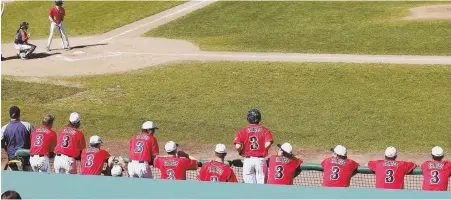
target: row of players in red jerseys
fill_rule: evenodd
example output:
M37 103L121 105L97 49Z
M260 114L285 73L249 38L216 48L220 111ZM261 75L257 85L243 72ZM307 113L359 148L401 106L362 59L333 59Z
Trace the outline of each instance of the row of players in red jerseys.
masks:
M102 171L102 166L110 156L108 152L98 147L90 147L86 148L84 136L77 128L71 125L79 123L80 119L77 112L70 115L70 126L60 130L57 137L51 127L45 126L32 131L30 155L43 155L47 156L55 149L56 154L62 154L74 158L78 157L81 151L81 174L100 175ZM185 180L186 170L197 169L197 161L181 151L177 151L177 145L172 141L169 149L164 146L169 156L158 156L158 143L152 133L156 128L152 122L147 122L142 125L143 130L152 130L152 132L142 132L131 139L129 157L131 161L128 168L129 172L134 170L142 171L138 165L130 167L132 163L142 164L147 169L152 164L161 171L161 178L168 179ZM385 153L386 160L369 161L368 166L376 175L376 188L399 189L404 188L404 176L417 167L414 163L396 160L396 149L390 146ZM334 187L349 187L351 179L360 165L347 157L346 147L339 145L333 149L335 155L324 160L321 164L324 170L323 186ZM265 162L268 167L265 182L271 184L293 184L293 179L299 174L302 161L292 155L292 147L288 144L279 145L279 154L272 156ZM234 142L242 147L237 150L245 157L266 157L268 149L272 141L272 135L269 129L257 124L251 124L238 132ZM451 163L442 159L444 155L443 149L435 146L432 151L433 160L424 162L421 166L424 178L423 190L446 190L451 172ZM236 182L236 178L231 168L219 161L205 163L198 178L203 181L221 181ZM101 139L97 136L90 139L90 144L101 144ZM225 145L223 151L220 146L216 149L216 153L225 155Z

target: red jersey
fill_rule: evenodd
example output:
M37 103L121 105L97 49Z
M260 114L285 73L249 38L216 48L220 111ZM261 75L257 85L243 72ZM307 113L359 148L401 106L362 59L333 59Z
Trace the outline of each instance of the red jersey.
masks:
M243 150L241 156L246 157L266 157L268 154L267 150L265 147L265 142L272 142L273 140L272 134L270 130L260 125L256 124L251 124L243 128L238 131L234 140L234 144L243 144Z
M77 158L82 150L86 148L86 143L85 138L82 132L75 128L70 127L66 127L61 129L58 133L57 141L57 145L55 149L55 153L59 154L63 154L70 157L75 158Z
M54 20L54 22L58 24L62 22L62 19L65 15L65 9L62 7L59 8L61 9L57 9L56 7L52 7L54 8L51 8L49 12L49 16Z
M199 173L198 180L202 181L219 182L237 182L237 179L235 174L232 168L221 162L213 161L209 161L211 162L204 163Z
M88 147L82 151L80 167L80 174L83 175L101 175L101 174L105 161L109 159L110 155L106 150L92 147Z
M50 128L46 126L42 126L42 127L36 129L31 132L31 142L30 155L44 155L49 156L50 152L53 152L55 147L57 143L57 137L55 131L54 131Z
M322 186L329 187L349 187L351 179L355 171L359 167L358 163L350 159L341 159L337 157L333 156L324 160L321 164L324 169L323 178L323 182Z
M291 185L293 185L293 181L295 174L296 169L302 164L302 160L298 159L292 159L282 156L272 155L269 159L268 179L267 183L270 184Z
M422 190L447 191L449 178L451 174L451 162L449 161L425 161L421 166L422 171L424 176Z
M416 167L416 163L402 161L388 160L378 160L376 161L370 161L368 164L369 169L374 172L375 172L376 176L376 188L395 189L404 189L404 176L412 171Z
M158 154L159 153L159 149L158 144L156 138L152 135L148 133L144 132L141 133L136 135L130 140L129 155L129 159L132 160L140 161L144 161L148 162L151 161L151 157Z
M160 170L161 175L160 179L179 180L186 180L186 171L190 169L196 169L197 167L197 161L188 159L189 158L179 158L172 156L163 156L155 158L154 162L154 166Z

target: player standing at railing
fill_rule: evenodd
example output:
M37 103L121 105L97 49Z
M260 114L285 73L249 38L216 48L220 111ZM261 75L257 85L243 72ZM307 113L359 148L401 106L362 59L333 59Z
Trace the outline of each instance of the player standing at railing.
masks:
M443 160L444 156L444 151L440 146L435 146L432 150L431 154L432 160L424 162L421 166L422 171L424 176L422 188L423 190L442 191L446 191L448 187L449 178L451 174L451 162L449 161Z
M131 141L130 139L129 156L130 161L128 164L128 173L130 177L139 178L153 178L152 172L150 166L151 163L155 157L159 152L158 143L154 135L156 130L158 129L152 121L146 121L141 127L142 132L132 137Z
M265 158L268 154L268 150L271 146L273 142L272 132L267 128L263 126L259 125L261 118L261 114L259 110L255 108L253 108L248 111L247 116L248 125L237 132L234 141L235 146L240 156L244 157L243 166L243 179L245 183L250 183L265 184L267 176L267 164Z
M32 131L31 136L30 162L31 167L34 172L49 172L49 158L53 156L54 149L57 143L57 136L54 130L52 130L53 125L55 118L53 115L49 114L43 117L42 124L43 126Z
M297 158L292 154L293 150L292 145L288 143L281 144L283 145L278 144L278 154L271 156L268 160L268 184L292 185L293 185L293 181L295 177L299 175L301 171L300 165L301 165L303 161Z
M186 170L196 170L198 166L197 159L190 156L186 153L182 151L178 151L178 144L172 141L170 141L165 144L165 150L168 154L168 156L157 156L154 161L154 166L160 170L161 179L176 180L186 180Z
M385 160L381 160L371 161L368 162L368 168L376 174L376 188L393 189L404 189L404 177L409 173L416 168L416 164L412 162L400 161L396 161L397 155L397 151L395 147L388 147L385 151Z
M224 161L225 157L227 154L226 146L223 144L217 144L215 149L215 153L216 159L209 162L204 163L199 173L198 180L202 181L217 182L237 182L237 179L235 174L232 168L225 164Z
M358 163L353 160L347 158L347 150L343 145L338 145L334 148L330 150L334 152L334 155L324 160L321 164L324 170L323 175L323 182L322 186L327 187L349 187L351 178L355 173L359 165Z

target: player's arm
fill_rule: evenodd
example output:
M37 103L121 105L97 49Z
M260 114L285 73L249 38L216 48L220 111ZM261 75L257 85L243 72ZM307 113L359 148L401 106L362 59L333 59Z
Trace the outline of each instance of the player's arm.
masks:
M376 162L378 161L369 161L367 165L370 170L374 172L376 172Z
M2 127L1 130L1 148L3 148L6 152L7 148L7 144L6 140L7 141L6 137L4 137L4 133L5 133L7 125L6 125Z
M298 159L298 166L295 170L293 178L295 178L300 174L302 170L301 169L301 164L304 162L302 160Z
M411 173L417 166L415 163L411 162L406 162L406 169L407 173Z
M358 167L360 166L357 162L353 161L353 167L354 169L351 177L356 175L358 171Z
M231 174L229 176L227 180L227 182L234 182L234 183L238 182L235 174L233 170L231 170Z
M244 140L241 133L241 129L240 131L238 131L234 140L235 147L237 152L238 152L239 155L242 155L243 154L244 146L243 147Z
M268 149L270 148L273 143L273 139L272 134L270 130L268 130L265 134L265 148Z
M111 170L113 166L113 164L110 164L110 160L113 160L114 158L114 156L112 156L106 151L104 151L104 162L107 163L107 164L105 168L102 172L105 176L111 176Z

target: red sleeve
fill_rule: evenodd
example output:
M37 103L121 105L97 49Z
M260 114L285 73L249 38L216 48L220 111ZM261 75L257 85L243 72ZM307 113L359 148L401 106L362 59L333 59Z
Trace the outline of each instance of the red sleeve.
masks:
M353 172L354 171L360 166L360 164L354 161L353 160L353 166L354 164L353 170L354 168Z
M49 16L53 17L54 16L52 10L53 12L53 8L51 8L49 12Z
M297 168L299 166L303 163L303 160L299 159L298 158L298 163L295 167Z
M326 160L328 159L323 160L321 163L321 165L324 169L326 162Z
M105 150L103 150L104 154L104 158L106 158L103 160L108 160L110 156L110 154Z
M54 150L57 144L57 136L55 132L53 130L51 134L51 140L50 138L51 144L51 151L55 151Z
M235 145L236 144L240 144L244 142L244 139L242 137L241 130L239 130L236 134L236 136L234 140Z
M84 135L80 132L79 133L79 137L80 145L80 149L85 149L86 147L86 143Z
M271 131L270 132L269 128L265 134L265 142L272 142L273 141L273 137Z
M426 168L427 168L428 161L426 161L422 163L420 167L422 170Z
M416 168L416 164L412 162L405 162L405 166L406 174L410 173L410 172Z
M197 169L198 164L196 160L186 159L185 166L186 169Z
M369 161L368 163L368 167L371 171L376 172L377 161Z
M157 168L161 167L160 166L160 158L158 157L156 157L153 163L153 165Z
M159 148L158 143L154 137L152 144L152 149L151 147L152 151L152 155L158 155L159 153Z

